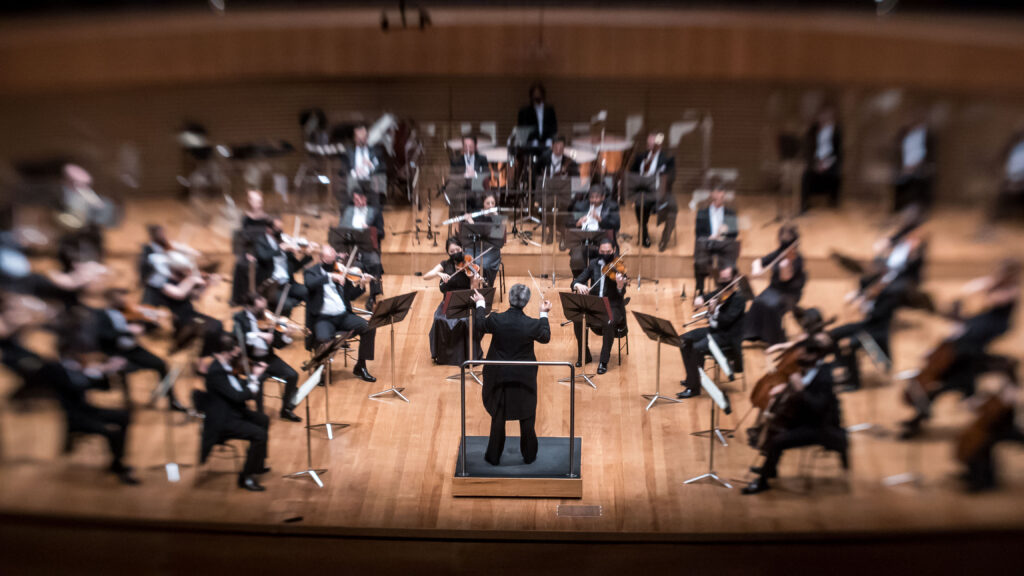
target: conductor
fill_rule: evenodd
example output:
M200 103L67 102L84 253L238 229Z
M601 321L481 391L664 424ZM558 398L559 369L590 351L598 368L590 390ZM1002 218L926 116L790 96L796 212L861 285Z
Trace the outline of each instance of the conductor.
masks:
M486 365L483 371L483 403L492 420L485 460L495 467L499 464L505 441L505 421L520 420L520 448L525 464L531 464L537 458L538 442L535 430L537 395L537 367ZM473 320L475 329L479 334L490 333L493 337L485 360L535 361L534 342L548 343L550 339L548 314L552 307L551 301L545 300L540 304L540 317L536 319L528 317L523 310L530 298L530 289L522 284L516 284L509 289L509 310L485 316L485 299L478 293L473 296L476 307Z

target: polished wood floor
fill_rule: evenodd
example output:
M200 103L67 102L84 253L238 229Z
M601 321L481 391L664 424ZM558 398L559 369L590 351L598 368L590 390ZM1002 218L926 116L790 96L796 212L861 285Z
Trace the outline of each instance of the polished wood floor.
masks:
M998 449L1005 489L985 496L968 496L959 491L950 441L972 416L954 396L941 399L927 437L908 446L889 435L853 434L852 472L845 478L832 455L815 460L811 487L800 478L798 451L786 455L775 491L756 496L741 496L738 487L756 456L741 431L728 447L715 446L715 468L722 477L736 480L732 490L704 483L683 486L683 481L708 470L708 440L689 435L708 426L710 400L705 397L678 404L660 404L647 412L642 394L655 390L656 350L630 317L629 354L596 380L598 389L576 386L576 429L583 442L584 499L568 501L537 499L456 499L449 490L459 441L460 418L459 383L444 379L456 369L431 364L427 335L440 296L435 284L393 267L385 278L387 295L418 291L411 315L395 328L395 350L391 351L387 333L378 334L377 359L369 365L379 382L364 384L339 366L330 389L331 419L352 424L329 442L322 432L313 435L313 465L329 468L322 490L306 479L284 479L281 475L305 469L305 430L301 424L272 420L267 492L253 495L235 487L230 457L215 457L204 467L200 483L195 469L184 469L181 483L168 484L160 467L166 460L164 413L139 407L131 431L128 461L138 469L143 485L124 488L102 471L107 451L99 438L84 439L70 456L58 455L63 426L56 406L39 405L23 412L5 404L0 412L3 458L0 462L0 511L271 526L299 516L305 526L399 534L419 531L565 532L706 535L713 534L859 532L1021 527L1024 523L1024 458L1018 446ZM845 424L872 421L891 430L906 414L898 385L866 364L867 389L842 396ZM947 321L915 312L900 313L894 344L895 372L916 367L920 358L949 328ZM683 279L666 279L631 289L631 310L655 314L681 326L691 311L679 295ZM808 234L866 254L871 241L862 237L876 224L836 212L809 216L803 225ZM570 387L554 381L563 374L541 370L538 427L540 435L567 435ZM935 260L953 262L973 255L972 224L942 214L951 225L936 234ZM811 277L804 302L852 318L840 305L853 280ZM564 318L552 291L547 295L555 301L552 343L537 348L541 360L572 360L575 356L571 326L557 327ZM152 204L129 205L127 224L111 236L115 246L131 252L146 221L162 218ZM180 462L193 463L198 446L198 423L179 423L173 428L175 452ZM488 423L476 384L467 384L469 433L486 435ZM678 352L662 349L662 390L674 395L683 369ZM966 277L955 277L955 269L927 283L940 301L947 301ZM916 468L923 476L922 486L884 487L882 478ZM559 504L601 506L600 517L568 518L555 515ZM206 312L227 319L226 285L202 302ZM405 388L410 404L395 398L367 399L394 378ZM734 423L749 407L738 380L732 384L735 414L723 418L723 425ZM135 403L142 405L156 377L140 374L131 381ZM1024 333L1019 328L996 345L1002 351L1019 355L1024 346ZM747 353L748 386L764 371L761 352ZM313 422L323 421L324 388L312 393ZM131 258L117 257L113 267L131 278ZM197 247L218 234L200 229L191 238ZM179 396L202 383L187 377L177 384ZM295 366L305 358L295 346L284 355ZM121 396L105 392L96 401L118 405ZM439 251L424 251L424 262L436 263ZM152 340L153 350L166 350L166 337ZM413 250L408 236L390 240ZM8 392L13 384L5 373L0 391ZM390 373L390 354L396 354L397 374ZM760 242L767 248L772 231L766 229ZM279 400L268 400L268 413L277 410ZM526 310L536 315L536 295ZM672 254L683 257L685 241ZM509 282L530 280L510 274ZM773 213L761 210L762 221Z

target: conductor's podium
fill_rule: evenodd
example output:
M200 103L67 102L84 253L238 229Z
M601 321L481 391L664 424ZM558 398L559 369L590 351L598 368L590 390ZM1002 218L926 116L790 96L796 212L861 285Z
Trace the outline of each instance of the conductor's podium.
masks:
M569 468L569 437L540 437L537 459L529 465L524 463L519 447L519 437L507 437L499 466L494 466L483 460L488 440L487 436L470 436L465 438L466 456L465 475L461 475L463 468L463 452L461 444L452 484L452 495L458 497L525 497L548 498L582 498L583 488L581 473L581 438L574 438L572 473Z
M461 373L461 438L452 483L452 495L456 497L494 497L579 498L583 496L581 442L575 435L575 381L578 377L572 364L566 362L469 360L463 363ZM488 436L466 436L466 374L469 367L481 365L526 365L562 367L568 368L570 375L570 412L568 437L539 437L537 459L529 464L524 463L518 436L507 436L499 466L494 466L484 460Z

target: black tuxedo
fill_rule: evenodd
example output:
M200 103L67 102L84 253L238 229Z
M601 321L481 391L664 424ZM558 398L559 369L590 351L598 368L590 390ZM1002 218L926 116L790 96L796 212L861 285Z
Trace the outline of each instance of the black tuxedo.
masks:
M833 329L830 333L832 338L841 349L837 354L837 362L845 366L849 377L849 384L856 388L860 385L857 351L863 346L857 334L864 332L874 340L885 354L890 357L890 337L892 320L896 311L903 301L904 290L896 282L884 288L870 307L862 321L846 324Z
M573 280L573 284L582 284L590 288L590 295L607 298L612 314L609 324L604 326L587 326L602 337L602 345L599 362L606 364L610 361L610 352L615 340L618 330L626 325L626 319L624 299L626 287L620 291L614 278L602 277L601 268L615 260L613 256L610 261L606 262L601 258L594 259L585 270ZM578 351L581 347L582 335L582 322L573 322ZM585 355L590 356L588 349Z
M353 311L351 301L363 293L363 289L347 280L343 286L333 283L321 266L314 266L305 271L305 284L309 291L306 324L311 330L316 343L321 344L331 340L339 332L351 332L361 338L357 363L361 365L374 358L375 331L368 328L368 323ZM326 315L322 313L324 302L324 293L329 282L334 285L347 311L339 315Z
M256 259L256 284L261 293L268 298L269 306L276 309L277 304L284 287L289 286L288 296L282 309L282 315L290 316L292 310L301 302L305 302L308 297L308 292L304 286L295 280L295 273L301 270L311 261L311 257L306 255L301 258L296 257L293 252L284 252L280 246L280 240L275 238L273 245L265 233L256 238L253 248L253 254ZM278 284L273 278L276 258L283 258L288 278L284 283Z
M703 293L705 280L722 259L735 264L739 256L738 229L738 221L736 213L732 208L725 206L722 224L728 227L728 232L722 236L721 240L709 240L712 232L711 227L710 204L698 211L696 217L695 234L694 270L697 291Z
M249 440L249 446L246 459L241 475L245 476L262 473L267 451L269 420L263 413L247 409L246 401L255 397L247 388L245 381L230 375L220 363L216 360L210 364L205 380L206 392L201 403L205 416L202 433L200 462L204 462L215 444L231 439Z
M485 366L483 372L483 403L492 420L490 436L485 458L496 466L504 449L505 433L505 420L520 420L521 436L520 440L522 455L528 464L536 458L538 444L534 427L536 414L537 392L537 366ZM536 319L526 316L522 309L511 308L505 312L486 315L482 307L477 307L474 312L473 320L475 333L492 335L486 360L504 360L535 361L534 342L547 343L550 339L550 330L547 317Z
M378 206L367 206L367 214L366 219L367 227L375 230L376 238L374 250L365 250L361 249L357 257L357 263L363 271L379 279L384 273L381 260L381 244L385 235L382 212ZM340 217L339 226L346 228L354 228L353 223L355 212L355 206L348 206ZM369 298L375 298L382 293L381 281L373 281L370 285L370 291Z
M730 348L736 356L740 358L745 313L748 300L744 290L740 288L722 303L712 315L709 327L696 329L681 335L682 344L681 353L686 373L685 386L700 394L701 386L697 369L701 366L703 360L710 352L709 335L714 338L719 347L723 349Z
M831 165L823 171L817 171L817 158L818 134L821 128L820 124L816 122L810 126L806 135L804 148L806 165L801 188L801 211L806 211L811 196L820 194L827 195L832 206L838 206L841 183L843 156L843 143L842 130L838 124L833 124Z
M634 204L638 222L641 224L641 240L648 238L648 222L652 211L657 214L657 224L665 224L659 244L659 249L664 250L675 226L675 220L679 209L672 190L676 174L675 158L662 149L658 154L654 176L660 180L664 180L657 190L653 189L648 190L644 196L644 202L642 206L640 193L634 194ZM630 169L632 173L642 176L647 176L642 170L650 155L650 150L634 158ZM629 190L632 195L634 190Z
M268 365L260 379L260 390L257 396L257 407L262 413L264 394L263 383L268 379L274 377L285 381L285 389L282 401L282 410L289 410L294 408L293 398L297 390L298 373L276 354L274 350L286 347L292 342L290 338L275 330L273 342L264 349L260 349L249 339L257 337L254 333L259 332L258 325L254 326L248 316L247 312L243 309L233 316L234 326L233 330L236 335L240 329L246 340L246 352L251 362L263 362Z
M473 159L473 168L477 175L481 176L489 172L489 164L485 155L477 149ZM450 161L451 173L458 176L464 175L466 170L466 155L461 153Z
M554 108L545 103L543 110L543 126L539 126L535 107L532 103L523 107L518 111L517 120L517 126L531 126L533 129L529 137L532 140L537 140L543 146L547 140L552 139L557 135L557 117Z
M126 374L141 370L154 370L161 381L169 374L166 364L163 360L146 349L139 344L134 334L127 330L127 323L122 330L115 326L110 310L96 309L94 313L94 326L99 350L108 356L115 356L123 358L128 362L122 373ZM174 399L173 388L168 396Z
M615 241L620 227L620 211L618 203L606 197L602 205L601 214L601 220L598 224L600 230L608 231L608 237ZM598 248L596 240L587 251L582 246L576 245L570 247L570 268L574 277L580 275L586 268L597 253ZM571 227L576 229L576 222L590 211L589 199L585 199L576 203L573 207L573 213Z
M566 154L563 153L558 171L551 171L553 156L551 149L545 151L539 156L536 174L538 174L536 180L550 179L556 177L578 177L580 173L579 165L571 158Z
M934 157L935 141L930 127L925 127L925 155L921 162L909 173L903 173L904 159L903 141L915 126L909 126L899 131L896 141L894 194L893 201L893 209L895 213L912 204L919 204L926 208L930 207L933 202L933 183L935 171L935 161Z

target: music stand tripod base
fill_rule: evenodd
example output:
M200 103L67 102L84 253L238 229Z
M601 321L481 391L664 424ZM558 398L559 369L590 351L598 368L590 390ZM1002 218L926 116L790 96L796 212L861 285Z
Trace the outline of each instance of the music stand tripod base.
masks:
M334 439L334 429L341 429L350 426L348 423L334 422L330 420L329 407L329 390L332 380L333 357L326 362L326 381L323 386L324 392L325 406L324 417L326 422L314 424L310 424L310 419L307 413L307 423L306 428L310 430L314 429L323 428L326 432L329 441Z
M727 488L731 489L734 487L724 480L719 477L715 472L709 472L698 476L684 481L684 485L686 485L700 481L700 480L709 479Z
M319 488L323 488L324 485L322 480L320 479L320 475L326 474L327 469L311 469L286 475L283 478L298 478L307 475L314 481Z
M406 389L403 387L396 387L398 388L392 386L382 391L369 395L368 398L376 398L388 393L393 393L400 398L408 403L409 399L404 396L401 392Z

